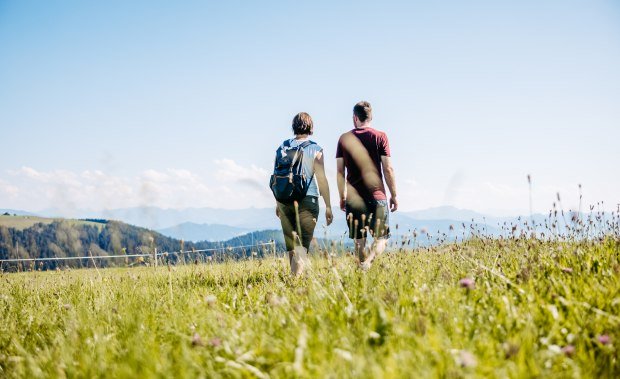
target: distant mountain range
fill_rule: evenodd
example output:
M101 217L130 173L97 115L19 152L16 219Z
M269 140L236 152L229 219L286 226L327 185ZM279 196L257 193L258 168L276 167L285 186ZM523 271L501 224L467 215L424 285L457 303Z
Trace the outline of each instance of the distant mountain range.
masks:
M196 242L201 241L214 242L235 239L244 234L252 236L252 232L271 230L280 231L280 222L275 213L275 207L238 209L234 210L210 208L164 209L153 207L136 207L101 211L80 210L69 211L57 209L51 209L36 213L10 209L0 209L0 214L7 213L28 216L59 217L77 219L94 219L115 220L157 231L168 237ZM390 214L390 223L392 235L397 238L409 234L415 230L419 232L423 230L434 236L438 236L444 233L453 236L459 236L479 231L489 235L498 235L507 231L511 224L520 224L526 221L531 222L530 216L512 217L494 217L470 210L456 208L451 206L442 206L416 211L400 211ZM347 235L347 228L344 213L337 208L333 208L334 222L329 228L325 226L324 209L320 213L315 234L316 238L341 239ZM548 215L536 214L531 217L539 224L544 224ZM570 220L570 215L564 216Z
M167 236L181 240L190 241L209 241L213 242L217 241L228 240L252 232L251 229L218 224L199 224L191 222L186 222L171 227L157 230L160 233Z
M80 218L97 218L119 220L131 224L157 230L169 228L185 223L206 224L225 225L238 228L254 230L271 229L279 227L279 221L275 216L275 208L220 209L212 208L163 209L156 207L135 207L100 211L82 210L76 210L68 211L60 209L49 209L38 213L39 215L49 217Z
M280 223L275 214L275 208L251 208L234 210L210 208L164 209L153 207L137 207L100 211L78 210L69 212L57 209L50 209L37 214L48 217L85 218L92 218L118 220L130 224L156 230L167 236L188 241L224 241L252 231L267 230L279 230ZM414 230L425 230L435 235L450 232L450 225L461 232L463 222L469 227L473 220L475 227L485 231L489 234L498 234L502 223L516 220L516 217L499 218L485 215L474 211L456 208L451 206L443 206L421 210L404 212L400 211L390 214L390 223L393 235L400 236ZM324 210L320 214L315 236L340 239L347 231L344 212L334 207L334 222L329 228L325 227ZM543 215L536 215L536 219L541 219Z
M464 222L469 222L473 221L481 222L485 219L489 219L489 216L470 210L461 209L450 206L440 206L422 210L406 212L400 212L403 214L415 220L452 220Z

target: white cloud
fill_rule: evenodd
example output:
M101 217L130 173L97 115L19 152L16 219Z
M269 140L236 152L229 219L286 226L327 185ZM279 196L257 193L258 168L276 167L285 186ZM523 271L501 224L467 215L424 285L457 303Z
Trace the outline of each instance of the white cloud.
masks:
M267 183L269 176L269 172L252 164L250 167L245 167L238 164L234 161L230 159L215 160L218 169L215 176L222 182L236 182L243 181L241 182L252 181L263 182Z
M89 170L78 172L63 170L42 171L29 167L8 171L6 178L0 178L0 206L4 207L36 211L48 208L59 208L69 213L73 210L82 209L108 209L141 206L155 206L165 208L212 207L223 208L243 208L253 206L259 207L272 205L273 201L267 185L268 172L256 166L245 167L231 160L217 160L215 175L201 176L186 169L146 170L133 176L122 176L106 173L100 170Z
M19 192L19 188L6 182L2 180L0 180L0 196L5 196L9 198L13 198L17 196Z
M116 175L99 170L87 170L80 172L64 170L41 171L31 167L25 167L0 174L0 207L35 211L50 208L58 208L69 214L76 209L91 209L96 210L144 206L155 206L165 208L181 208L204 207L227 208L268 207L275 203L268 187L269 170L254 165L246 166L229 159L214 160L213 173L200 175L185 169L145 170L130 176ZM422 209L442 205L449 205L497 215L529 214L529 188L524 177L507 176L500 178L482 178L464 177L456 181L447 176L443 184L420 177L405 177L398 182L400 210ZM579 197L577 186L568 180L562 183L543 182L534 181L532 192L534 212L546 212L552 207L557 191L561 193L563 210L579 208ZM617 191L611 186L607 188L592 188L584 183L583 208L605 199L607 211L616 208ZM332 199L332 204L338 206L335 180L330 179Z

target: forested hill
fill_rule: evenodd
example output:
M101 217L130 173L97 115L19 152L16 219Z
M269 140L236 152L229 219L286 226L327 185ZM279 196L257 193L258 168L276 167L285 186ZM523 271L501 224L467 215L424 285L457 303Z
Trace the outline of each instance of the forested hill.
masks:
M155 248L160 252L172 252L181 250L225 248L252 244L274 240L280 245L282 239L281 234L273 231L256 232L222 242L183 242L150 230L116 221L100 220L80 220L33 218L26 216L0 216L0 259L25 258L48 258L113 255L138 254L152 253ZM48 261L42 267L47 268L54 268L60 265L64 266L76 261ZM250 249L240 252L228 249L226 253L237 256L248 253ZM101 260L103 266L108 265L107 260Z

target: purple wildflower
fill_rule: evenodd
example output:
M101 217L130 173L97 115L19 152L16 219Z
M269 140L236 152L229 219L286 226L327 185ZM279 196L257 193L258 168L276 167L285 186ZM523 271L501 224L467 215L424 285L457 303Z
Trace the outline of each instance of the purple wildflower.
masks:
M597 340L600 344L605 345L607 345L611 343L611 337L608 335L599 335L597 338Z
M464 278L459 281L459 286L466 289L471 290L475 288L475 282L473 279L469 278Z
M575 347L572 345L565 345L561 350L566 356L571 357L575 352Z

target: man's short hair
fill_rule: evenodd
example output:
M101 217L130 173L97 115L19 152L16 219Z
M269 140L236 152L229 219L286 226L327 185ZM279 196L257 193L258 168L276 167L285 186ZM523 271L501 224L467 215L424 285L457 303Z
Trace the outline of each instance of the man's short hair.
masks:
M364 122L368 120L372 120L372 108L369 102L365 101L361 101L354 105L353 111L354 115L362 122Z
M292 122L292 127L294 134L299 135L304 134L313 135L313 122L311 117L308 113L300 112L294 118Z

